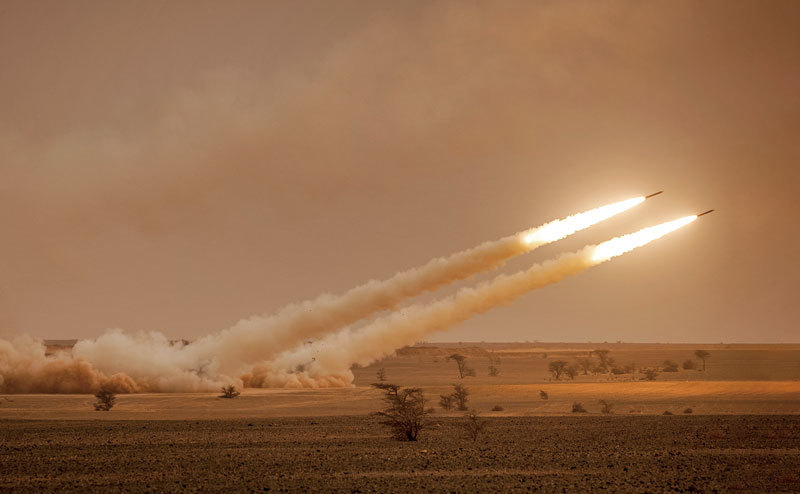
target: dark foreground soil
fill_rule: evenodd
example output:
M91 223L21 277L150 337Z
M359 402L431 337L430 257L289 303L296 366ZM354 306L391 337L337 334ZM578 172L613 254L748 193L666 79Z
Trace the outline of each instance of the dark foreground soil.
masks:
M607 490L616 492L713 491L773 492L800 491L800 416L585 416L577 417L512 417L487 419L487 433L476 443L464 439L457 418L440 418L414 443L395 442L371 417L348 417L205 421L0 421L0 490L29 491L265 491L421 492L520 491L569 492Z

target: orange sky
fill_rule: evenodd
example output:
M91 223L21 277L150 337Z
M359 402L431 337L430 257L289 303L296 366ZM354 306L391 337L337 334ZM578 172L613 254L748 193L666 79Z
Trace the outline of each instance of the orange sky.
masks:
M712 208L717 211L665 239L437 336L438 340L518 340L728 342L798 342L800 316L797 301L800 167L800 4L794 1L642 2L55 2L3 1L0 12L0 338L24 332L48 338L91 337L111 327L163 331L170 336L192 338L228 326L241 317L272 311L285 303L352 286L580 210L665 188L667 193L611 221L509 263L504 272L641 227Z

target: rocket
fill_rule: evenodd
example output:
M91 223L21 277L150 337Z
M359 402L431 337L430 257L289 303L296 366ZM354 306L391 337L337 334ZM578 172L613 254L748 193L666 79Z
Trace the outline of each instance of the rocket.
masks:
M645 196L645 199L648 199L655 196L660 194L664 192L663 190L655 193L653 193L649 195Z
M707 211L698 214L695 216L699 217L710 213L714 211L714 209L712 209Z

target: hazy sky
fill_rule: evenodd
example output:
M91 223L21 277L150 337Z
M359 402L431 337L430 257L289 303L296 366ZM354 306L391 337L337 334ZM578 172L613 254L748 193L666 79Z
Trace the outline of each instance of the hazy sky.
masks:
M192 338L229 326L241 317L273 311L286 303L346 288L558 217L629 197L665 189L667 193L609 222L515 260L503 269L508 273L562 252L684 215L715 208L716 212L660 241L434 337L439 340L800 342L800 230L800 1L641 2L311 2L124 2L0 1L0 338L25 332L47 338L92 337L109 328L163 331L171 337Z

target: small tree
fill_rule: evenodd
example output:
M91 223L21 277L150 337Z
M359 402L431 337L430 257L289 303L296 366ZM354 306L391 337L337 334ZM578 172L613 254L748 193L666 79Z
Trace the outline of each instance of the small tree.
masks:
M221 387L222 394L218 398L225 398L230 399L238 397L240 393L234 385L229 385Z
M543 390L540 390L539 395L540 395L540 399L544 400L548 400L549 398L549 397L548 393Z
M494 365L490 365L488 368L488 375L491 377L497 377L499 374L499 368Z
M613 404L604 400L599 400L599 404L601 405L601 413L606 414L612 414L613 412Z
M576 366L570 365L564 369L564 373L572 380L574 380L578 373L578 370Z
M654 381L657 376L658 376L658 372L654 369L645 369L644 372L645 379L648 381Z
M116 399L116 394L108 389L102 388L96 392L94 396L95 396L96 400L94 404L94 409L97 411L109 411L115 405Z
M426 417L431 411L425 409L425 400L422 390L418 388L410 388L402 389L396 385L384 383L376 383L371 385L385 392L384 401L386 408L374 414L384 418L381 424L387 426L393 433L394 438L401 441L416 441L419 433L428 425Z
M455 397L451 394L446 395L440 395L440 401L439 403L441 408L445 410L452 410L455 405Z
M456 353L447 357L448 359L456 362L458 368L459 376L462 380L466 376L475 376L474 369L469 368L466 364L466 357L462 355Z
M695 355L698 359L702 361L703 365L703 369L701 370L705 371L706 369L706 359L710 357L710 353L708 351L702 350L695 350Z
M548 367L549 372L554 376L554 378L558 380L565 371L567 367L567 362L559 360L549 362Z
M376 373L376 376L378 380L378 381L383 382L386 380L386 372L385 368L381 367Z
M464 415L465 421L462 425L468 438L472 439L473 442L477 441L480 435L485 429L486 423L479 418L479 413L474 409L468 412Z

